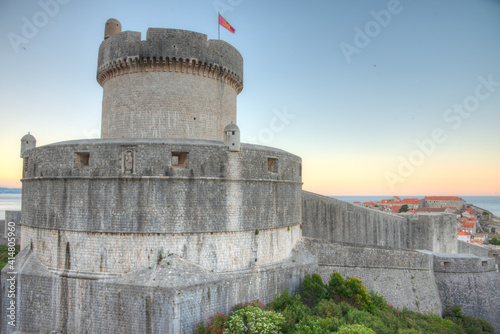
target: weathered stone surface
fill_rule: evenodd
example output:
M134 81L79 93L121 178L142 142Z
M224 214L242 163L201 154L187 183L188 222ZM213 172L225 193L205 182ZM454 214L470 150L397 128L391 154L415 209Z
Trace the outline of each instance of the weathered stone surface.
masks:
M258 266L251 269L228 273L215 273L206 270L175 255L167 256L159 262L153 262L150 267L145 267L120 277L104 279L84 279L51 272L42 264L33 252L27 246L18 256L17 282L18 325L14 328L7 325L2 316L2 332L9 333L16 331L22 333L47 333L53 331L59 331L63 333L97 333L101 334L114 333L128 334L143 333L192 333L195 324L200 321L204 321L217 312L228 313L234 304L260 299L264 303L268 303L276 293L288 287L295 292L305 274L315 272L317 268L316 259L299 243L290 256L277 265ZM7 308L9 300L3 298L2 310ZM5 297L6 286L2 284L2 293Z
M303 191L302 194L302 211L303 233L304 237L321 238L334 242L345 242L367 246L371 245L398 248L406 248L407 244L407 224L405 219L394 215L362 207L335 199Z
M318 259L319 273L325 282L328 282L330 275L334 270L346 277L354 276L362 280L368 291L373 290L384 296L389 304L400 309L406 308L417 312L440 314L442 306L433 272L433 260L431 255L423 254L412 250L402 249L394 249L378 246L361 246L353 244L333 243L320 239L305 238L305 244L308 250Z

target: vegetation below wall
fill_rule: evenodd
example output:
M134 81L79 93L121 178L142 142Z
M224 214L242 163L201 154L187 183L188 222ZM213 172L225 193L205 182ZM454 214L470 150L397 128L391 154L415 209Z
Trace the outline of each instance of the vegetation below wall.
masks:
M12 255L12 253L9 255L9 247L8 247L4 245L0 245L0 270L7 264L9 260L9 256ZM15 245L15 249L14 256L10 256L13 257L18 254L20 249L20 245Z
M266 306L257 301L250 303L236 305L228 316L219 313L211 317L208 324L202 323L197 324L194 334L225 333L269 333L324 334L331 333L356 334L393 333L397 334L442 333L457 334L494 333L494 329L487 321L462 314L460 306L454 306L447 309L444 314L444 318L430 314L422 314L405 309L400 311L389 305L383 297L373 292L368 293L361 281L354 277L344 279L339 273L335 272L330 276L330 281L325 285L320 276L316 274L305 276L299 294L291 295L287 290L274 297L273 301Z

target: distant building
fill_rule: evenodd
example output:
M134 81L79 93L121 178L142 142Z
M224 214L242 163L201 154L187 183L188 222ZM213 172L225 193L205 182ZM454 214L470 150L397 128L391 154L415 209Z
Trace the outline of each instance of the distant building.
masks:
M457 232L457 238L459 241L463 241L469 243L471 242L471 234L468 232Z
M416 213L454 213L452 212L456 211L446 207L440 208L433 208L425 207L421 207L415 210Z
M455 196L426 196L422 202L422 207L432 208L453 207L458 210L464 209L466 202L462 198Z
M473 235L476 234L476 223L474 222L463 222L462 224L461 222L461 227L460 229L465 232L468 232Z

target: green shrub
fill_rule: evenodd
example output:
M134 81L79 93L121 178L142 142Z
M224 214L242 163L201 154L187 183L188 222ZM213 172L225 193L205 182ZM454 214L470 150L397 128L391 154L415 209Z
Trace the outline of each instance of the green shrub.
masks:
M0 245L0 270L8 263L9 255L9 247L4 245ZM14 246L15 252L14 256L15 254L16 256L19 252L20 250L20 245L19 244Z
M325 318L317 316L312 316L305 318L298 323L293 331L289 333L304 334L329 334L338 330L342 326L346 324L343 320L336 318Z
M271 311L266 311L254 306L250 306L236 311L229 317L228 328L225 333L238 334L265 334L281 333L281 327L285 321L285 320L282 314Z
M263 304L258 300L254 301L245 303L242 303L234 305L231 311L234 312L241 309L245 308L249 306L252 306L260 308L262 310L271 310L272 312L273 308L271 307L269 307Z
M269 308L273 309L277 312L279 312L284 316L285 320L282 326L282 329L284 333L292 332L294 329L297 323L306 318L312 314L311 309L303 304L300 300L301 300L301 295L290 295L287 288L286 290L279 294L275 296L272 302L267 305Z
M357 324L362 325L368 328L370 328L374 331L379 334L388 334L393 333L393 330L386 326L382 320L378 317L366 311L362 310L353 309L345 315L345 320L347 324Z
M369 294L373 305L376 308L380 310L384 310L387 309L387 302L383 296L372 290Z
M330 277L330 279L326 288L328 297L340 301L345 299L352 304L357 306L362 309L372 313L374 312L374 307L371 299L366 289L362 283L362 281L355 277L351 277L346 279L342 278L341 274L337 272L333 272Z
M300 293L301 297L303 303L310 307L312 307L318 303L322 299L327 298L327 291L325 286L320 275L315 273L311 275L306 274L300 289Z
M321 300L318 304L313 310L313 314L324 318L329 318L334 317L339 318L343 317L343 312L341 306L334 301L332 300L328 300L324 299L326 300Z
M228 316L218 313L211 317L209 323L205 326L204 322L201 322L196 325L195 328L194 334L216 334L223 333L228 327Z
M371 329L364 326L355 324L356 325L347 325L343 326L339 329L337 333L340 334L378 334L372 330Z
M461 306L455 304L455 306L446 308L443 314L444 318L451 321L457 325L463 327L463 328L467 334L484 333L494 333L494 329L492 325L483 319L477 318L463 314L461 310Z
M273 301L268 304L267 306L272 309L279 312L283 311L285 309L289 306L295 305L297 302L300 303L300 295L290 295L288 291L288 287L284 291L274 296Z

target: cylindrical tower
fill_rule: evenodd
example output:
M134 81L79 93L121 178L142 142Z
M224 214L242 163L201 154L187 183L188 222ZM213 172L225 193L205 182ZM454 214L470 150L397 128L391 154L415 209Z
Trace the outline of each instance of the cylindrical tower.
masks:
M99 53L97 80L103 88L102 126L101 133L102 138L159 138L224 140L224 127L232 122L236 124L236 99L243 87L243 58L235 48L222 40L208 40L205 34L182 30L149 28L147 32L147 39L142 42L140 32L118 32L105 39L100 46Z

